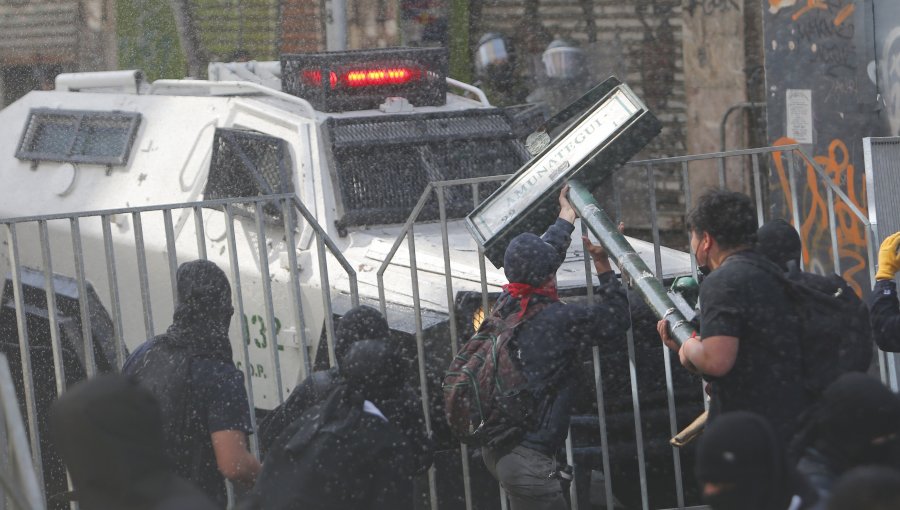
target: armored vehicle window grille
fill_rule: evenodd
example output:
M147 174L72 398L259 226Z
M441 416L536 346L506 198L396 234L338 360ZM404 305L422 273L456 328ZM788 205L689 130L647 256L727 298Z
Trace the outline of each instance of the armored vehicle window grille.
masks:
M215 133L209 177L204 194L205 199L244 198L294 192L291 174L292 167L289 152L284 140L247 130L218 128ZM268 220L281 221L282 211L279 205L274 203L266 203L263 208ZM254 206L247 206L244 210L251 213Z
M16 153L17 159L36 161L53 161L121 166L127 164L130 152L141 118L140 113L126 112L105 112L74 110L32 109L30 113Z
M529 157L524 147L514 136L508 120L503 112L498 110L486 110L431 116L423 116L369 120L354 119L350 121L331 119L329 126L333 150L336 179L344 212L338 223L343 227L358 225L398 223L406 221L429 182L514 173ZM448 219L462 218L473 209L472 188L467 186L445 188L445 196ZM439 217L438 201L430 199L419 216L419 220L433 220ZM498 187L500 183L479 185L481 199L485 198Z

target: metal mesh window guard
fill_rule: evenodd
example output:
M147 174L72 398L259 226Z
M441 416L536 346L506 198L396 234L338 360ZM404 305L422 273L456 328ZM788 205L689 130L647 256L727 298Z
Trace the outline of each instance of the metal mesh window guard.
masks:
M105 112L70 110L33 109L30 113L16 153L17 159L40 161L54 161L108 165L126 165L141 117L140 113Z
M335 177L342 206L341 226L394 223L406 220L429 182L513 173L528 157L527 151L514 135L511 121L505 111L492 109L439 115L402 115L369 119L330 119L328 124L333 150ZM449 189L447 195L447 212L449 219L462 217L472 209L471 196L467 190ZM419 217L423 220L438 219L437 204L428 204ZM500 184L488 183L480 191L485 198Z
M291 177L292 167L291 160L284 140L247 130L218 128L214 137L212 158L209 177L204 194L205 199L244 198L295 192ZM265 203L262 208L268 220L279 221L282 217L282 210L276 203ZM241 207L242 212L252 213L254 209Z

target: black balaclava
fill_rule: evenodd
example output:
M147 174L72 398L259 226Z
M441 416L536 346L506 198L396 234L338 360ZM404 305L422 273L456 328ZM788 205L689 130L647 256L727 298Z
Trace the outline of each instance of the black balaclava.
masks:
M177 302L174 314L173 323L166 333L178 342L187 345L193 350L217 357L227 361L232 361L231 343L228 338L228 331L233 311L231 303L231 288L226 275L215 263L204 260L195 260L181 265L176 272L177 288Z
M68 468L82 509L143 508L149 495L137 493L135 487L139 481L168 472L171 465L164 452L162 421L159 408L153 395L132 380L118 375L101 375L73 386L54 403L50 412L50 432L58 451Z
M384 316L377 310L368 306L362 305L353 308L344 314L338 322L335 329L335 352L336 358L339 362L345 356L351 345L360 340L373 339L388 341L390 337L390 329Z
M786 271L789 270L789 263L798 264L801 256L802 246L800 236L794 227L784 220L777 219L764 224L757 232L757 240L756 251Z
M894 450L896 439L884 441L879 444L872 444L872 439L887 438L892 434L900 434L900 398L877 379L861 373L852 372L843 375L825 390L820 400L812 411L808 434L808 442L827 457L831 466L841 472L860 465L889 463Z
M792 497L789 485L790 476L784 452L771 426L761 416L748 412L738 411L723 414L715 419L707 428L701 437L697 452L696 475L701 487L706 483L733 484L731 488L724 489L716 495L704 496L704 502L716 510L783 510L787 508Z

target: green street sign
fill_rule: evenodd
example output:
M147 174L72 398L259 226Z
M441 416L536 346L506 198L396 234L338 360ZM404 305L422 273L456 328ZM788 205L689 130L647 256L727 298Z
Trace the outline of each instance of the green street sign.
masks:
M576 177L590 189L594 189L606 176L629 160L660 132L661 124L627 85L621 83L615 78L609 78L594 90L609 90L573 122L546 147L466 217L466 226L483 249L487 258L498 268L502 267L505 248L516 235L525 232L533 232L539 235L553 222L558 212L557 196L564 183Z

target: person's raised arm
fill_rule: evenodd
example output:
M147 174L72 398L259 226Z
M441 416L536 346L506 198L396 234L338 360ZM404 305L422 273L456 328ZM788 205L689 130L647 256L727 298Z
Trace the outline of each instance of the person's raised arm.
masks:
M543 241L556 248L559 256L559 263L561 264L565 258L565 254L571 242L571 235L574 230L574 222L577 214L566 196L569 189L569 185L564 185L560 192L559 198L560 212L557 219L546 231L541 237Z

